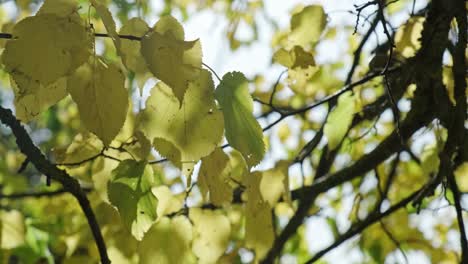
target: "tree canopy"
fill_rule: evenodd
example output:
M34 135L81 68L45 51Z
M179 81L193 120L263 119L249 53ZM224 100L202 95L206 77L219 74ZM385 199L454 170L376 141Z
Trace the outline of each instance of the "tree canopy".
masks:
M468 217L467 26L467 2L462 0L393 0L355 1L351 10L341 10L338 2L296 1L284 26L267 8L280 3L264 0L179 1L119 0L0 0L0 135L0 263L333 263L339 260L349 263L468 263L467 221ZM207 12L221 21L223 40L230 50L221 52L206 47L213 39L192 38L184 26L199 15ZM243 63L259 70L236 69L223 72L206 61L207 53L217 53L223 62L250 48L268 54L268 68L260 70L258 54Z

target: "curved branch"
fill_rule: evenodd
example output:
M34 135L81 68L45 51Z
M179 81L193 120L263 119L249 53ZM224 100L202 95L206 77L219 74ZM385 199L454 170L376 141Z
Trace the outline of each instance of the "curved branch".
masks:
M48 177L61 183L66 191L72 194L78 201L86 217L91 230L101 258L101 263L106 264L111 263L107 254L106 246L97 221L86 194L81 187L78 181L72 177L66 172L59 169L48 160L34 144L25 129L15 117L11 111L0 106L0 121L10 128L15 136L17 144L22 153L26 155L28 159L37 169L39 171Z

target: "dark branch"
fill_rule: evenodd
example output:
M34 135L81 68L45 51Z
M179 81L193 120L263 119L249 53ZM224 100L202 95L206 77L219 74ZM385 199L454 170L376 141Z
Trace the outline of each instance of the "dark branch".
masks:
M85 193L81 188L79 182L64 171L59 169L48 160L34 144L26 131L19 121L15 117L10 110L0 107L0 121L11 129L16 138L16 142L21 152L26 155L29 160L37 169L39 171L48 177L61 183L65 189L75 197L78 201L87 219L95 240L101 259L102 263L106 264L110 263L107 252L104 240L94 213L90 205L90 203Z
M377 211L371 214L365 219L353 225L348 231L341 235L339 237L333 244L324 249L320 251L305 263L312 263L318 260L327 253L340 245L344 242L356 235L360 233L373 224L379 221L385 217L402 208L409 204L416 197L418 192L414 192L414 193L399 202L391 207L383 213Z

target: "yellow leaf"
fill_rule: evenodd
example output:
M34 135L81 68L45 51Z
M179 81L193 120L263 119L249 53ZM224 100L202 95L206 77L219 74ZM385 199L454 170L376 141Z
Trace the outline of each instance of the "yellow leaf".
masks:
M135 73L135 77L138 83L138 86L142 89L144 84L150 75L149 70L144 59L141 54L141 45L140 41L131 40L127 39L121 39L121 51L124 56L123 62L127 68L131 71ZM145 35L150 29L144 20L137 18L133 18L126 21L121 28L119 33L122 35L130 35L139 37Z
M118 54L119 54L123 61L125 60L125 56L126 55L121 52L121 41L116 30L116 25L111 13L108 9L104 4L100 3L96 0L91 0L91 3L101 18L104 25L106 29L108 34L112 40L115 46L117 53Z
M414 18L410 18L406 24L399 28L395 35L395 39L396 51L401 54L405 57L411 57L415 55L417 50L419 49L421 45L419 40L421 36L421 34L423 27L424 17L416 17Z
M438 151L438 147L434 144L435 145L429 145L425 146L421 155L421 167L424 173L424 174L429 175L438 171L440 162L439 157Z
M286 161L279 161L274 168L263 172L261 179L260 186L260 191L264 200L268 202L271 207L274 207L282 195L284 200L290 202L289 189L289 180L288 173L289 163Z
M289 42L293 45L299 45L305 48L313 44L319 40L327 22L327 16L324 11L322 6L318 5L311 5L305 7L299 12L294 14L291 19L291 31L288 38Z
M61 77L71 74L82 64L89 58L92 45L91 38L83 25L74 20L50 14L45 14L32 17L25 18L16 25L13 30L13 38L7 42L2 58L3 63L7 72L21 74L25 78L29 78L31 82L37 82L46 86L54 82Z
M179 211L184 206L184 201L182 197L177 195L174 195L170 189L166 186L159 186L154 188L153 186L152 191L158 200L157 213L158 218L164 217L166 215L174 213Z
M19 211L14 210L10 211L4 211L0 213L1 219L0 223L1 227L1 249L12 249L20 246L25 243L25 234L24 217Z
M217 261L226 250L229 242L231 228L229 219L218 210L203 210L198 208L190 209L189 216L193 223L194 227L194 235L192 249L195 254L199 259L199 262L208 264L213 263L217 263Z
M356 109L355 96L351 92L347 92L340 96L338 100L338 104L330 113L327 119L326 123L324 127L324 133L327 138L328 142L329 149L333 150L339 146L343 138L346 134L350 126Z
M109 145L122 127L124 123L128 106L128 96L127 91L124 86L125 77L118 67L112 64L108 65L104 64L101 60L97 59L95 63L82 65L68 80L68 88L73 100L77 103L79 110L81 119L86 127L103 141L105 145Z
M263 258L271 247L274 240L274 231L272 221L272 209L267 201L264 200L260 191L260 186L262 175L260 172L254 172L245 178L246 191L247 201L245 207L246 226L245 229L245 242L247 247L251 248L255 251L257 260Z
M16 111L16 117L23 122L27 122L33 119L42 112L62 99L67 95L66 85L68 80L64 77L57 80L57 81L46 86L32 80L26 76L21 74L13 73L11 76L10 82L14 92L15 96L14 102Z
M161 18L154 27L153 30L143 37L141 43L141 53L145 60L150 70L156 77L164 82L172 88L174 94L180 103L182 102L185 93L188 88L190 81L194 81L199 77L201 68L202 56L201 45L199 40L191 41L184 41L184 35L183 30L179 23L172 17L167 16Z
M171 219L166 217L159 220L147 233L139 245L138 252L140 259L140 264L151 264L155 263L162 264L169 264L180 263L186 264L195 263L195 258L190 250L192 239L192 226L189 220L184 216L177 216Z
M183 102L180 108L178 101L168 86L161 82L154 87L146 104L146 108L140 115L139 120L141 129L149 139L155 139L154 144L157 150L162 154L171 154L170 158L178 158L183 168L183 172L187 175L191 175L194 164L204 157L210 154L216 147L222 138L224 124L222 113L218 110L214 100L213 89L213 83L211 79L211 74L204 69L198 80L190 82ZM179 157L176 150L180 151L180 159ZM164 144L160 143L164 140Z
M38 9L37 15L47 14L51 14L56 15L60 17L73 17L73 19L79 20L80 18L78 13L79 7L79 3L75 0L45 0L43 4L39 10Z
M210 202L217 206L221 206L230 203L232 200L232 188L229 183L230 179L231 167L229 163L229 157L225 154L221 148L217 148L208 156L203 158L198 178L198 185L205 200L209 191Z
M454 173L458 187L459 188L461 192L468 192L468 162L466 162L457 167Z
M92 134L84 133L86 134L79 134L75 136L71 144L69 145L64 153L58 153L55 157L57 163L75 163L83 161L98 154L104 147L101 141L97 137Z
M89 168L92 163L100 153L104 146L100 140L94 135L90 133L85 133L76 135L71 143L66 150L62 151L54 151L57 163L62 164L76 164L78 165L62 166L69 174L82 180L89 181L91 176L89 172Z
M295 45L290 51L283 48L277 51L273 56L273 60L274 60L282 65L291 69L299 67L300 68L307 68L310 66L316 66L315 60L312 54L306 51L300 46Z

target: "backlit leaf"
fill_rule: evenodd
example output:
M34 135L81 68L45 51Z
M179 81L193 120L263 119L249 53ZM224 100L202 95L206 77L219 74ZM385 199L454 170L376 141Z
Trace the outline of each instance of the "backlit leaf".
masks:
M140 41L125 39L121 39L121 51L124 56L123 62L128 69L136 74L136 79L140 88L142 89L145 81L151 75L147 66L146 62L141 54L141 45ZM137 18L133 18L126 21L123 25L119 32L122 35L130 35L139 37L145 35L150 29L144 20Z
M118 54L121 56L122 60L125 60L124 54L121 51L121 41L116 30L116 25L111 13L110 12L108 8L102 3L98 0L91 0L91 3L101 18L104 25L106 29L108 34L111 38L116 48Z
M193 223L194 234L192 250L199 259L199 263L217 263L217 261L227 248L230 236L231 228L229 219L218 210L203 210L198 208L190 209L189 217Z
M90 55L92 45L92 41L85 27L75 20L50 14L45 14L32 17L28 17L19 22L13 29L13 38L7 42L4 53L2 55L2 61L7 72L12 73L20 74L25 78L29 78L31 82L37 82L46 86L54 82L58 79L71 73L87 60Z
M145 60L149 69L156 77L164 82L171 87L175 96L181 103L188 88L190 81L194 81L199 77L201 68L202 56L201 45L199 40L191 41L184 41L184 33L182 28L178 22L171 16L167 16L161 18L150 32L142 38L141 45L141 53Z
M260 191L262 195L263 199L269 203L271 207L274 207L281 197L283 197L285 201L291 201L289 195L289 180L288 173L289 163L286 161L281 161L276 164L275 168L262 172L262 176L260 184Z
M75 20L76 19L79 19L78 11L79 7L78 2L75 0L45 0L40 9L38 10L37 15L46 14L51 14L56 15L62 17L66 17L73 16Z
M191 250L191 244L193 235L192 226L189 220L184 216L177 216L173 218L169 218L165 217L160 220L149 230L144 238L140 243L138 249L138 253L140 257L139 263L144 264L154 264L152 263L164 264L183 263L185 264L196 263L195 258Z
M152 191L158 200L157 212L158 218L162 218L166 215L177 212L183 207L184 203L184 198L179 195L174 195L170 189L166 186L153 187Z
M396 33L395 38L396 51L406 57L410 57L415 55L417 50L420 48L420 41L419 41L423 27L424 17L415 17L409 19L407 23L398 29Z
M351 123L353 118L356 106L355 105L355 100L353 94L350 92L346 92L339 97L337 106L331 111L327 119L324 129L324 133L328 140L328 145L331 151L338 147L343 138L346 134Z
M293 45L299 45L305 48L319 40L327 22L327 16L324 11L322 6L318 5L312 5L304 7L300 12L293 15L290 23L291 31L288 38L289 42Z
M108 185L108 192L109 200L118 210L123 222L137 240L141 240L144 234L153 224L156 219L156 214L157 200L151 190L155 182L152 168L144 162L137 162L133 160L125 160L119 163L117 168L112 171L112 178Z
M146 104L146 109L140 114L140 126L148 138L155 139L154 144L155 148L163 155L167 155L175 164L182 163L183 171L185 175L190 175L195 163L212 152L221 140L223 129L223 120L221 111L218 110L214 100L213 89L213 83L211 79L211 75L208 71L203 70L200 78L195 81L189 83L189 87L185 95L182 105L179 108L179 102L168 86L161 82L154 87Z
M13 73L11 76L10 82L14 92L15 96L14 102L16 111L16 115L18 119L24 122L27 122L33 119L48 108L64 98L68 93L66 89L67 79L63 77L52 83L46 86L32 80L26 76L21 74Z
M231 202L232 198L232 188L229 183L230 179L231 167L229 163L229 157L225 154L221 148L217 148L208 156L203 158L198 177L198 185L205 200L209 192L209 201L215 205L220 206Z
M274 236L274 232L272 220L272 209L267 201L264 200L260 191L260 186L262 175L260 172L255 172L246 177L245 181L247 197L247 201L245 207L246 226L245 239L246 246L253 249L256 254L256 259L262 259L273 244Z
M12 249L17 247L25 243L25 230L24 217L19 211L13 210L11 211L4 211L0 212L1 237L1 249Z
M79 110L81 119L86 127L88 129L95 134L107 145L112 141L124 124L128 106L128 96L127 91L124 86L125 77L119 68L113 64L107 65L97 58L96 61L89 64L82 65L68 80L68 86L67 88L71 95L73 100L77 103Z
M461 192L468 192L468 162L466 162L458 166L454 172L454 173L456 180L457 185Z
M225 127L226 139L232 147L241 152L250 168L260 163L265 153L265 146L263 140L262 130L259 124L252 114L253 108L253 101L248 89L248 81L242 73L238 72L232 72L224 75L222 80L216 90L215 95L223 111Z

